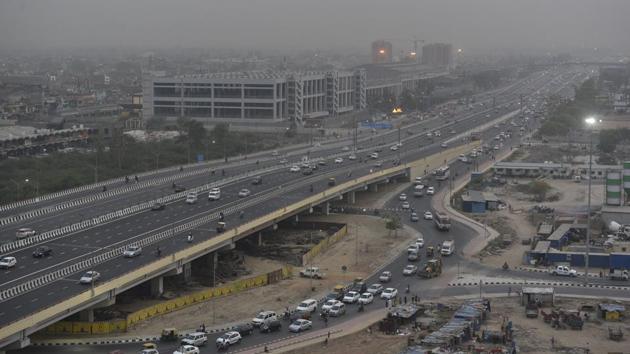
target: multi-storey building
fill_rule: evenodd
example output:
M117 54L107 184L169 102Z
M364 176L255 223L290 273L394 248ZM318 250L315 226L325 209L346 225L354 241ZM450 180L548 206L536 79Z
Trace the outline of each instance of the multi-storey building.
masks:
M422 46L422 64L433 66L447 67L451 66L452 62L452 54L453 50L451 44L441 43L433 43Z
M274 121L293 119L301 121L311 118L331 116L365 109L365 73L362 69L353 72L347 71L313 72L281 72L267 71L220 73L171 77L149 77L145 79L143 87L144 116L148 118L153 116L203 118L231 122L235 120Z

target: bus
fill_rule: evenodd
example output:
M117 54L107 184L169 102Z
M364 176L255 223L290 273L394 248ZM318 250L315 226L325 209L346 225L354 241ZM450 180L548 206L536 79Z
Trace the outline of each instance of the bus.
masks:
M451 224L450 217L446 214L439 211L435 211L433 217L434 222L438 230L443 231L449 231L451 227Z
M450 170L449 166L445 166L438 168L435 173L435 179L438 180L446 180L448 179L450 174Z

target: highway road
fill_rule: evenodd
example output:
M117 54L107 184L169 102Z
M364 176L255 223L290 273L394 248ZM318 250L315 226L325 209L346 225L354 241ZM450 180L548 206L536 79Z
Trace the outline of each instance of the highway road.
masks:
M109 249L114 245L132 241L135 236L170 228L184 219L219 211L230 205L241 206L248 198L239 201L233 194L244 187L251 189L255 197L257 193L269 195L265 200L265 208L260 208L257 204L242 208L246 214L242 221L234 213L227 216L228 225L237 224L265 214L272 210L297 201L311 194L306 185L312 183L304 180L311 178L316 192L326 188L326 178L321 177L328 172L336 177L339 183L366 173L375 167L357 161L351 162L346 160L343 164L335 165L331 161L312 177L289 173L286 168L263 176L265 182L260 186L252 186L249 179L224 187L221 201L210 203L202 196L196 205L187 205L180 201L167 206L164 211L138 213L132 217L118 220L52 241L50 246L54 248L54 255L48 259L34 260L29 256L33 248L27 248L16 253L20 263L16 269L3 272L1 288L29 278L37 274L49 272L68 263L76 262L84 257ZM75 283L80 273L76 273L65 278L48 284L23 295L3 302L0 314L0 325L9 323L47 305L87 290ZM95 269L101 272L104 280L113 278L141 265L155 260L146 250L143 256L129 260L117 259L99 264ZM411 152L404 160L414 160L440 150L439 141L428 141L421 132L416 131L417 135L407 138L403 145L402 153ZM457 131L466 131L479 126L481 122L496 118L496 113L476 113L469 119L452 122ZM166 256L172 252L191 246L184 241L184 234L174 234L173 236L151 246L159 246ZM397 140L397 134L390 133L385 137L373 138L372 142L367 141L366 145L372 146L386 138L389 145ZM393 152L385 148L381 154L381 160L390 161L398 156L398 152ZM332 154L330 150L312 151L311 157ZM206 237L211 237L213 232L204 233L195 232L197 241ZM284 191L297 185L301 185L290 193L276 193L280 185ZM432 121L426 123L428 129L433 129L440 122ZM513 100L521 94L517 92L510 96ZM421 151L410 151L421 146L425 149ZM525 93L530 93L532 88L522 89ZM210 230L215 225L206 225ZM449 134L443 134L444 139ZM347 175L352 170L352 176Z

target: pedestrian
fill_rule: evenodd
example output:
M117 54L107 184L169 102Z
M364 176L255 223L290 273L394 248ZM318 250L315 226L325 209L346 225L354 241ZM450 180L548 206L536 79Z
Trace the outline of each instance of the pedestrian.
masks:
M511 287L512 286L508 287L508 297L512 296L511 295L511 289L512 291Z
M269 352L269 350L266 344L264 347L264 352L267 353Z
M201 331L205 333L206 332L206 328L205 323L202 323L201 328L203 330Z
M404 304L408 303L407 302L407 296L404 296Z
M329 337L325 338L324 345L327 346L328 344L329 338L327 338Z
M555 339L552 335L551 340L551 348L554 349L555 347Z
M328 316L326 316L328 315L324 316L324 321L326 328L328 325Z
M330 338L331 335L331 331L329 330L327 334L327 338Z

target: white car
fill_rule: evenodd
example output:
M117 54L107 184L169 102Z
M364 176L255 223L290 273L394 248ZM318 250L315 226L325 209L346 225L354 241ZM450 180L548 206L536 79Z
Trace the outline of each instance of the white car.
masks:
M300 171L300 167L298 165L294 165L290 167L289 171L293 173L298 172Z
M415 241L416 245L420 248L423 248L424 246L424 240L423 238L419 238Z
M346 146L345 145L342 149L342 151L349 151L350 149L350 147Z
M124 251L123 256L127 258L132 258L140 255L142 251L142 248L139 246L130 246Z
M424 215L423 216L424 220L433 220L433 216L431 212L429 211L425 211Z
M358 300L358 303L366 305L372 303L374 298L373 294L369 292L367 292L362 294L361 294Z
M302 302L297 306L296 310L302 312L315 312L317 309L317 301L314 299L307 299Z
M100 273L95 271L87 271L80 279L80 283L83 284L90 284L100 279Z
M406 201L407 199L407 195L405 193L401 193L403 194L400 194L399 199L401 201Z
M16 237L17 239L21 239L29 237L36 235L36 231L30 228L19 228L16 233Z
M328 300L321 306L322 312L326 312L330 310L332 307L340 302L339 300L331 299L332 300Z
M367 292L372 294L374 295L378 295L382 292L384 288L381 284L377 283L374 283L368 287Z
M0 268L7 269L13 267L17 264L17 259L14 257L8 256L0 259Z
M343 302L338 302L338 303L331 307L331 308L328 312L329 315L333 317L337 317L342 315L345 314L346 310L345 305Z
M239 191L238 196L242 198L249 196L251 193L251 191L247 189L244 188Z
M403 275L408 276L412 275L416 273L418 268L416 265L410 265L412 264L408 265L403 269Z
M296 333L307 330L312 328L312 322L308 320L304 319L296 319L289 327L289 331Z
M267 321L272 321L277 320L277 316L276 312L272 311L261 311L254 319L253 317L252 324L256 327L258 327Z
M357 158L358 157L354 154L352 154L348 156L348 159L351 160L356 160Z
M401 204L401 208L404 210L410 209L410 205L409 202L406 201Z
M394 288L387 288L385 289L384 289L380 296L381 299L392 299L396 297L398 293L398 290Z
M216 343L217 348L227 348L232 345L237 344L241 339L242 338L239 332L235 331L229 331L222 335L221 337L217 338Z
M389 271L383 271L379 277L379 281L382 282L387 282L391 281L392 277L392 273Z
M196 203L198 198L196 193L189 193L186 198L185 202L188 204L194 204Z
M563 276L576 277L577 275L577 271L566 266L562 266L560 265L555 268L551 273L552 275Z
M397 151L399 149L398 145L394 145L390 147L390 150L395 151Z
M278 156L279 154L277 150L274 150L271 155L274 156Z
M173 354L198 354L200 353L199 348L194 346L188 345L183 345L173 352Z
M374 152L370 154L369 157L373 159L378 159L379 155L377 152Z
M288 159L284 158L279 161L280 164L284 164L288 163Z
M414 242L408 246L407 252L419 252L420 247L419 247L417 243Z
M333 161L337 164L339 164L343 162L343 158L339 157L337 158Z
M426 194L429 195L434 195L435 191L434 187L430 187L428 188L427 189Z
M185 335L181 342L182 345L201 346L205 345L207 343L208 339L206 333L200 332L194 332Z
M351 304L357 302L360 296L360 295L358 292L354 291L348 291L343 298L343 302Z
M443 148L447 148L448 146L449 145L445 142L441 144L442 149Z
M219 200L221 196L221 192L219 188L212 188L209 192L208 196L208 200L214 201Z

